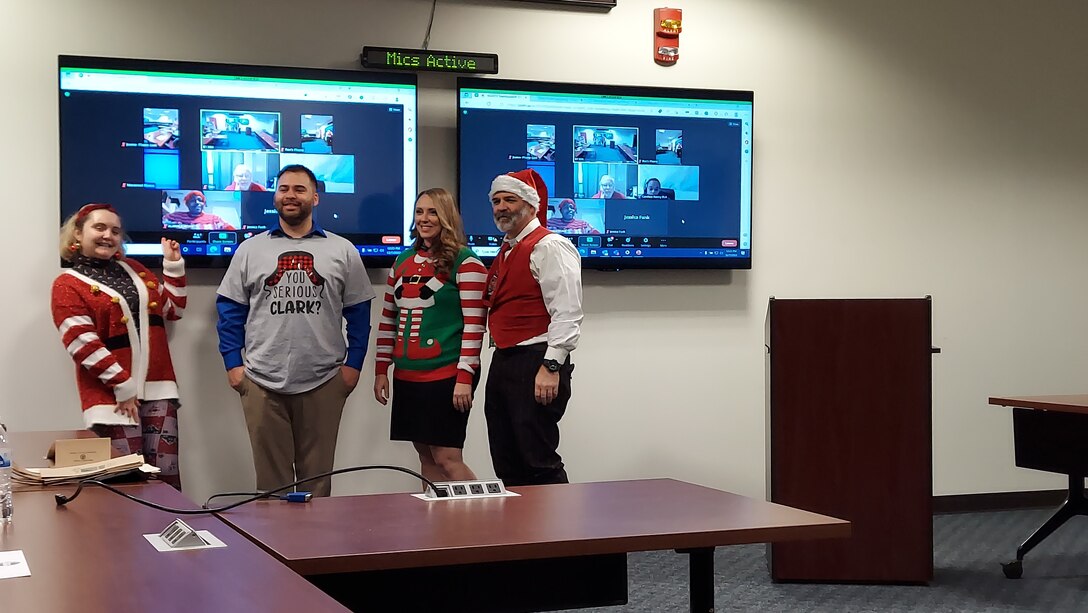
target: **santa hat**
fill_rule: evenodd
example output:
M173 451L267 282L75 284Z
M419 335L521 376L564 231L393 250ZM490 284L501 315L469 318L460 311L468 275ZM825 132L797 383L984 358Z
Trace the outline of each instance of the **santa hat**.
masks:
M535 170L527 169L522 171L512 172L498 176L493 180L489 194L489 199L499 192L508 192L518 196L530 204L536 212L538 218L542 224L546 224L547 216L547 208L540 206L542 202L546 203L548 199L547 187L543 179Z

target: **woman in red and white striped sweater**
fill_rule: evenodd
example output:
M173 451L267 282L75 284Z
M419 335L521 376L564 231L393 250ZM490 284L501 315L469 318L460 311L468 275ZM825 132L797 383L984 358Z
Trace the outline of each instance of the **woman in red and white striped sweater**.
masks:
M391 440L412 441L420 458L422 475L433 481L476 480L476 476L462 458L469 412L480 375L480 356L487 314L483 299L487 269L465 244L462 222L451 193L440 188L423 191L416 200L412 246L398 257L390 271L377 338L375 389L376 401L386 405L390 396L389 367L394 366L391 420Z
M67 220L61 230L61 256L73 265L61 273L52 284L52 315L65 347L76 363L76 379L86 427L112 440L114 449L120 454L141 453L147 463L160 467L160 479L179 489L177 409L179 405L177 385L168 347L164 321L180 319L186 302L185 273L178 242L162 239L164 277L161 281L142 264L123 258L121 218L109 204L87 204Z

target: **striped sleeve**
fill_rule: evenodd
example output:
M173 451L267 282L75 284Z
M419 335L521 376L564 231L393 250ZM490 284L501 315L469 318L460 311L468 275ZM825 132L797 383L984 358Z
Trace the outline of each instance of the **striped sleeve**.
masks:
M469 256L462 261L457 271L456 282L459 292L464 325L458 368L457 381L461 383L471 383L475 374L480 370L480 359L486 319L486 309L483 298L487 277L487 270L479 259L474 256Z
M136 382L121 365L114 354L107 349L97 333L91 310L81 297L76 289L67 285L59 279L53 283L52 298L52 315L66 349L75 362L113 390L115 397L119 402L134 397L136 393Z
M187 302L186 278L184 260L171 261L163 259L163 284L162 288L163 308L163 314L167 320L177 320L181 318Z
M388 370L392 363L392 355L395 338L395 323L397 315L397 308L393 298L396 264L390 269L387 279L387 286L383 301L376 340L375 363L375 375L387 375Z

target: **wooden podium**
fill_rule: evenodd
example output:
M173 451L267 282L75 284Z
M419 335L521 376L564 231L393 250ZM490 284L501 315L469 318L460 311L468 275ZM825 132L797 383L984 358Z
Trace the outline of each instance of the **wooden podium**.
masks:
M771 545L771 577L777 581L925 583L933 578L932 528L931 353L931 299L903 299L770 299L768 315L769 499L773 502L850 520L853 527L851 538L831 541Z

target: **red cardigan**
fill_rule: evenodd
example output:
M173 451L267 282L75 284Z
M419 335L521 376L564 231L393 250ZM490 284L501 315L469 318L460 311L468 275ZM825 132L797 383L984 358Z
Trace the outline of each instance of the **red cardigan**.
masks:
M130 259L117 262L130 274L139 294L140 310L133 315L126 300L114 290L68 268L55 279L52 289L52 315L66 349L76 363L76 376L85 425L136 425L134 421L114 411L118 403L135 396L140 400L176 399L178 395L176 380L168 348L164 320L179 320L186 303L184 261L165 261L162 281L141 264ZM132 317L140 317L139 332Z

